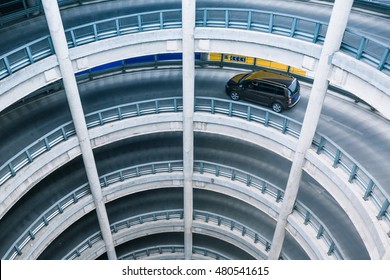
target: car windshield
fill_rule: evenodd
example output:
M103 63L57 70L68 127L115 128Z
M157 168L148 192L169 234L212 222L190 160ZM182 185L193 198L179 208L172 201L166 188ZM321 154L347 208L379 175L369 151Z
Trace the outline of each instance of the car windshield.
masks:
M249 76L249 75L253 73L248 73L246 74L242 77L240 78L239 82L243 81L243 80Z
M290 86L288 87L290 91L289 94L290 95L296 91L297 90L297 86L298 82L297 84L297 79L294 79Z

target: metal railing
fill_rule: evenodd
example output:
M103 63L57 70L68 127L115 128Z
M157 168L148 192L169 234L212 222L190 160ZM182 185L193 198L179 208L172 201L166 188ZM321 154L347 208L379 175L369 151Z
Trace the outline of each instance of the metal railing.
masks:
M10 22L11 22L28 18L38 15L44 12L41 2L38 0L36 4L28 4L26 0L12 0L5 3L0 4L0 27ZM355 0L356 3L363 4L365 8L376 10L376 9L381 8L386 8L390 7L390 0ZM58 4L61 9L68 7L71 7L75 5L86 5L92 1L86 0L57 0Z
M67 123L52 131L48 133L25 148L13 157L0 167L0 187L8 180L16 175L21 169L34 161L38 157L44 153L50 151L53 147L62 142L68 140L69 137L75 135L75 130L74 126L72 122L67 122Z
M11 22L23 20L24 19L33 17L40 14L44 12L41 1L37 0L36 3L30 3L26 0L11 0L4 3L0 3L0 27L1 27ZM57 0L59 7L63 8L67 6L71 6L85 4L92 1L88 0Z
M55 217L59 216L70 206L75 204L81 199L89 195L90 191L88 184L84 184L54 204L34 221L14 243L5 255L4 259L13 259L22 254L23 249L27 246L30 241L34 240L39 231L47 226ZM201 174L211 174L217 177L222 177L245 184L249 188L254 188L258 193L272 197L277 204L283 200L284 190L257 176L236 168L207 161L197 160L194 163L194 172ZM164 173L183 172L183 161L177 160L175 161L168 161L148 163L118 170L104 175L100 177L100 184L103 189L115 183L143 176ZM321 237L328 247L327 255L333 254L337 259L344 259L343 254L339 250L340 246L327 228L314 213L313 213L305 206L301 202L297 201L294 209L303 219L303 223L312 227L315 231L319 240ZM91 246L94 240L96 243L99 239L97 237L92 239L86 245ZM118 230L115 225L113 227L114 233Z
M311 42L322 45L327 28L327 24L309 19L285 14L273 13L262 11L246 9L202 8L196 10L196 27L225 28L241 29L280 35ZM64 30L70 49L84 44L122 35L153 30L160 30L174 28L181 28L181 9L173 9L141 13L98 21ZM368 63L387 74L390 74L390 48L388 44L363 35L352 29L347 29L341 45L341 50L353 56L357 59ZM7 77L16 71L54 54L50 36L46 36L0 56L0 79Z
M374 203L378 210L377 218L386 220L387 223L390 223L390 215L389 211L390 201L390 196L380 185L377 180L373 178L371 174L347 153L332 141L320 133L315 133L312 146L318 153L327 156L333 163L334 168L340 167L347 174L349 183L355 182L365 193L364 197L365 201L369 198ZM245 119L249 121L255 121L269 127L276 129L284 134L288 134L298 138L300 134L301 123L282 115L273 113L272 111L251 105L219 99L202 97L195 100L195 112L204 111L214 114L219 113L233 117L237 117Z
M42 8L41 2L37 3L37 5L28 5L27 0L13 0L11 1L3 1L0 5L0 27L10 22L18 20L32 17L33 15L41 12Z
M283 201L284 194L284 190L265 180L259 177L241 170L227 166L205 161L195 161L194 167L194 171L202 174L207 173L231 179L231 180L240 182L244 184L248 187L254 188L264 195L269 195L278 203ZM334 255L336 259L344 259L343 255L339 248L341 248L329 230L314 213L309 210L309 208L299 201L297 201L293 209L303 218L303 223L312 227L316 233L316 238L322 238L328 247L327 255Z
M75 190L71 193L65 196L55 204L36 219L29 227L14 243L7 252L2 259L8 259L12 260L23 253L23 249L27 246L29 242L33 241L41 230L48 226L50 222L58 216L62 214L67 208L73 205L83 198L89 195L91 192L88 184L84 184Z
M226 228L230 231L241 237L244 236L248 237L255 244L259 243L267 252L270 248L270 242L257 232L239 222L224 216L204 211L195 210L193 214L193 220L196 222L202 222L215 225ZM121 230L130 228L137 225L167 220L176 220L183 221L184 210L180 209L157 211L139 215L117 222L111 225L111 229L114 234ZM81 255L86 250L93 247L93 245L102 239L100 232L97 232L68 253L63 259L74 259ZM287 259L286 255L282 255L283 259Z
M317 153L325 156L331 160L334 168L340 167L347 175L350 183L354 182L362 189L365 194L363 198L372 201L378 210L377 219L384 219L386 223L390 223L390 214L389 210L390 202L390 196L379 184L375 178L354 159L332 141L323 135L316 133L313 140L312 147ZM195 97L195 112L205 112L213 114L222 114L232 117L236 117L259 123L267 127L273 128L282 133L298 138L300 134L302 124L281 114L278 114L264 108L249 104L221 99L204 97ZM117 121L128 118L151 114L158 114L166 112L182 112L182 98L178 97L171 98L163 98L132 103L122 105L105 109L86 115L86 120L88 128L100 126L110 122ZM67 123L36 141L31 145L24 149L0 167L0 186L15 175L25 166L33 162L36 157L48 151L57 144L67 140L70 135L74 135L74 128L72 123Z
M180 254L184 256L184 246L176 245L167 245L155 246L130 252L117 258L120 260L134 260L143 259L151 256L166 255ZM192 251L193 254L208 257L217 260L228 260L228 257L224 255L204 247L193 246Z

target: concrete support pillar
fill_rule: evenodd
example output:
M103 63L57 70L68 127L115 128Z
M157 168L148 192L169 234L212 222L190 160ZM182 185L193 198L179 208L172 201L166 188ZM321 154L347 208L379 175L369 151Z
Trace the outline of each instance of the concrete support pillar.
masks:
M192 258L192 242L193 204L193 190L192 181L193 171L194 151L193 144L194 146L193 124L194 102L194 90L195 68L194 53L195 49L194 42L195 16L195 0L182 0L182 24L183 74L183 148L184 202L184 250L185 259L188 260Z
M333 54L339 50L342 39L347 23L352 6L354 0L336 0L332 12L324 44L322 50L318 66L316 70L314 81L304 119L296 151L294 155L293 161L288 180L282 204L272 242L271 248L269 254L269 259L278 259L280 255L284 241L287 222L288 217L292 212L296 199L303 170L303 166L305 162L305 154L310 147L316 130L324 100L328 86L328 78L332 65Z
M109 259L116 259L116 254L109 223L108 217L103 199L101 188L95 161L88 132L78 88L70 58L63 26L57 1L49 0L42 0L42 2L51 36L58 61L68 102L79 143L88 180L94 201L100 227L105 244L107 253Z

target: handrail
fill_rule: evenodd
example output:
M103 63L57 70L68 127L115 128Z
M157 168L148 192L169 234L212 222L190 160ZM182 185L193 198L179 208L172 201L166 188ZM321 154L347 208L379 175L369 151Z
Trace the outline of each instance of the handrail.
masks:
M311 147L319 154L327 156L333 163L334 168L340 167L347 174L350 183L354 182L365 192L364 201L370 198L378 210L377 218L382 219L390 224L390 214L389 210L390 202L390 197L372 175L347 153L339 147L331 140L321 134L316 133ZM284 134L288 134L296 138L300 136L301 123L285 116L264 108L250 104L214 98L204 97L195 97L195 113L200 112L205 112L213 114L219 113L232 117L237 117L262 124L267 127L273 128ZM162 98L131 103L109 108L91 113L85 116L88 128L104 125L109 122L117 121L128 118L151 114L158 114L166 112L182 112L182 97L173 97L171 98ZM67 140L69 136L74 134L74 129L72 124L68 123L41 138L20 152L0 167L0 186L16 174L23 167L33 162L36 157L49 150L57 144Z
M173 245L169 245L155 246L142 249L130 252L118 257L119 260L128 260L132 259L133 260L142 259L142 256L158 255L171 254L182 253L184 258L184 246L175 244ZM193 254L207 256L213 259L218 260L228 260L229 258L224 255L204 247L193 246L192 250Z
M8 180L13 177L25 166L33 162L35 158L50 150L55 146L60 143L67 140L76 133L74 126L72 122L67 122L67 123L48 133L43 136L29 145L5 163L0 167L0 187Z
M259 233L235 220L231 219L227 217L206 211L194 210L193 217L194 221L199 221L219 226L228 227L230 231L235 232L240 236L247 236L252 240L254 244L260 243L264 248L264 250L268 251L271 245L270 241L265 238ZM124 229L127 229L133 226L152 222L168 220L183 220L184 211L181 209L175 209L171 210L165 210L146 213L131 217L112 224L111 229L114 234ZM75 259L83 252L94 245L98 241L102 239L100 231L91 236L80 244L74 249L69 252L63 259ZM282 255L285 260L286 256Z
M35 5L31 3L31 4L27 3L26 0L14 0L0 5L0 9L3 8L4 10L12 4L20 3L20 5L24 7L21 9L15 9L10 12L5 13L1 14L0 19L0 27L10 22L26 18L29 18L40 14L44 12L41 1L38 0ZM76 4L81 5L86 5L85 1L81 0L57 0L58 4L60 8L64 8L66 6L71 6Z
M23 2L23 8L18 10L13 11L0 16L0 27L7 23L16 20L25 18L29 18L37 14L40 14L43 10L41 3L39 0L36 5L32 5L28 6L26 5L25 0L15 0L12 2ZM380 9L386 8L390 7L390 0L355 0L356 3L360 4L364 4L364 7L370 9L370 8L375 10L379 8ZM67 6L79 5L83 5L88 4L88 0L85 4L83 0L57 0L58 4L61 9ZM0 4L0 8L5 7L9 4L7 3L3 4Z
M34 239L40 230L49 225L50 221L59 216L70 206L75 204L81 199L90 194L89 185L84 184L55 203L31 224L24 232L13 244L7 252L4 259L13 259L20 255L27 244ZM194 172L201 174L211 174L217 177L223 177L243 183L249 188L253 188L263 195L271 196L277 204L283 200L284 190L271 183L257 176L236 168L211 162L200 160L194 161ZM105 188L115 183L142 176L164 173L183 172L183 160L176 160L174 161L167 161L147 163L121 169L101 176L100 181L101 188ZM306 225L310 225L317 233L317 238L323 238L328 248L328 255L334 254L337 259L344 259L343 254L339 250L341 247L328 229L312 211L298 200L294 210L303 218L302 222Z
M194 166L194 171L201 173L209 173L219 177L219 176L229 178L233 181L238 181L244 184L248 187L252 187L264 195L269 195L274 199L276 203L283 201L284 194L284 190L264 179L239 169L228 166L206 161L195 161ZM332 235L330 231L312 211L297 199L294 209L303 219L303 223L312 227L316 231L318 239L322 237L328 247L327 255L334 255L338 259L344 259L343 255L339 248L341 247Z
M341 167L344 172L349 176L349 183L355 182L358 186L362 188L365 193L363 199L367 201L370 196L378 210L377 219L383 219L390 224L390 214L389 210L390 202L390 196L372 175L351 156L332 141L325 136L316 132L312 144L312 148L319 154L323 154L330 158L333 163L333 168ZM292 119L263 108L238 102L228 101L221 99L203 97L195 98L195 112L204 111L211 113L221 113L230 116L238 117L263 124L265 126L275 128L284 134L288 134L297 138L299 137L302 124Z
M268 12L250 9L222 8L199 8L196 12L196 27L215 27L239 29L270 33L307 41L317 44L323 43L327 24L309 19L286 14ZM174 28L181 28L181 9L171 9L158 11L146 12L97 21L65 30L69 48L108 38L152 30L160 30ZM359 33L359 31L348 28L341 45L341 50L359 60L367 62L386 74L390 74L390 47L384 43ZM51 39L46 36L0 56L0 79L4 78L24 67L54 54L54 50L51 43Z
M37 234L44 228L49 225L50 221L51 221L59 215L63 213L67 208L73 205L83 198L90 194L90 189L88 184L84 184L58 201L48 209L33 222L13 244L7 252L2 259L7 259L14 260L17 256L22 254L22 251L29 242L35 239Z

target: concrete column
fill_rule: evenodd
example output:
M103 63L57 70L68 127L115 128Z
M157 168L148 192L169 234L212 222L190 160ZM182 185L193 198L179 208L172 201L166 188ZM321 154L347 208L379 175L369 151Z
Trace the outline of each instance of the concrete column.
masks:
M322 107L328 86L328 78L332 65L333 54L339 50L342 39L347 23L352 6L354 0L336 0L332 12L324 44L322 50L318 66L316 70L315 76L299 139L289 176L282 204L272 242L271 248L269 254L269 259L278 259L280 255L284 241L287 222L288 217L292 212L296 199L302 174L303 168L305 161L305 154L310 147L317 127Z
M195 0L182 0L182 26L183 70L183 153L184 197L184 250L185 259L188 260L192 258L192 232L193 210L193 188L192 183L194 154L193 143L194 142L193 127L194 99L194 89L195 69L194 52L195 48L194 43L195 15Z
M89 136L75 76L70 58L65 35L57 1L49 0L42 0L42 2L54 47L58 61L68 102L79 143L88 180L95 205L101 232L106 246L107 254L109 259L117 259L107 213L103 199L99 178Z

